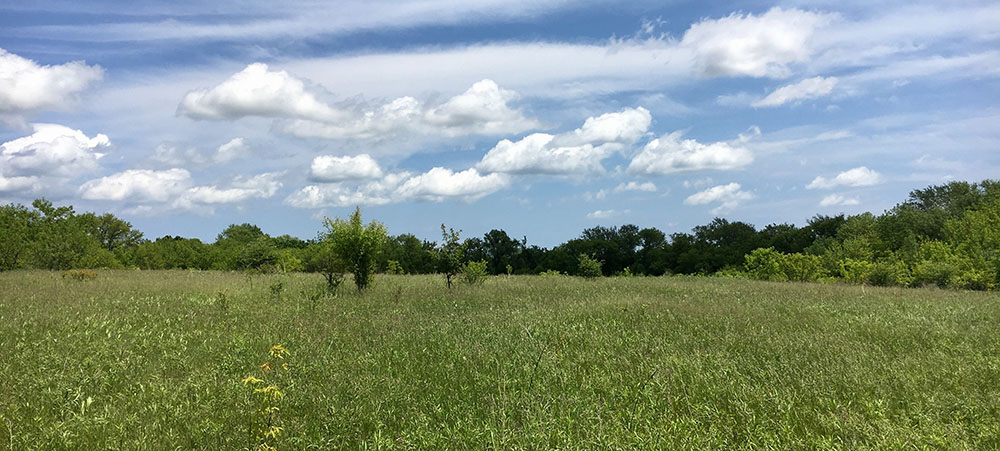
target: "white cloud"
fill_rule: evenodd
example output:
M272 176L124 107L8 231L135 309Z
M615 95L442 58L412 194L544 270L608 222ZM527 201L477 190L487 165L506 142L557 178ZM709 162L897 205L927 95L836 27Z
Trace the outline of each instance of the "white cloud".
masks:
M651 116L648 110L638 107L586 119L582 127L567 133L556 135L541 133L531 134L518 141L502 140L482 158L476 167L484 173L575 175L605 172L601 162L614 152L642 137L651 123Z
M276 180L280 173L265 173L250 177L240 177L234 180L231 188L219 188L215 185L207 186L198 186L187 189L172 203L172 207L192 210L196 210L201 207L222 204L238 203L253 198L271 198L283 184Z
M67 110L76 100L76 96L94 82L100 81L103 76L103 69L98 65L89 66L79 61L59 65L41 66L34 61L22 57L0 48L0 118L6 117L11 121L20 122L22 114L43 110Z
M269 71L268 66L262 63L249 64L244 70L211 89L200 89L188 92L178 106L177 114L199 119L223 120L251 116L335 120L343 116L329 106L317 99L315 94L307 90L304 82L283 71Z
M80 174L92 171L98 168L98 160L105 155L96 151L101 148L108 147L111 143L106 135L98 134L92 138L86 136L82 131L55 124L32 124L34 134L3 143L0 147L0 176L16 177L21 176L38 176L70 178Z
M591 219L607 219L612 218L618 216L630 214L630 210L626 210L620 211L611 209L613 210L597 210L589 213L585 216Z
M205 157L194 148L181 149L170 143L162 143L154 149L153 155L149 159L158 166L172 167L183 166L189 164L193 164L200 165L205 163Z
M187 170L175 168L161 171L138 169L128 170L96 179L88 181L81 186L79 192L84 199L93 200L102 200L125 201L144 203L150 202L161 203L169 201L186 191L192 184L191 175Z
M703 144L691 139L681 140L682 132L675 132L663 136L648 143L638 155L632 159L628 167L628 173L643 175L661 175L686 171L719 170L732 170L739 169L753 162L753 154L744 147L736 146L723 142L718 142L710 144Z
M293 193L286 198L285 203L294 207L314 209L329 207L340 207L370 205L382 205L399 202L403 200L396 192L402 182L409 178L412 174L406 172L389 174L382 178L352 187L345 183L334 183L318 185L309 185Z
M402 197L423 200L427 200L440 202L447 198L454 198L469 202L476 200L506 187L509 183L508 177L502 174L496 174L480 175L476 169L471 168L461 172L456 172L440 167L435 167L428 172L406 180L397 191Z
M558 175L600 173L605 172L601 162L615 150L606 146L595 146L591 144L568 147L560 147L551 145L554 135L536 132L518 141L502 140L481 159L476 168L488 173L533 174L545 174Z
M831 194L826 196L820 201L819 205L822 207L835 206L839 205L842 206L846 206L859 205L860 201L856 198L848 198L842 195L838 194Z
M589 117L581 127L568 133L557 136L558 145L574 145L611 143L628 144L636 142L645 134L651 123L652 119L650 112L641 106L637 108L626 108L619 112L605 113L597 117Z
M689 205L702 205L712 203L719 203L719 205L710 212L716 214L735 208L741 201L753 199L754 195L749 192L741 190L741 185L735 182L724 185L719 185L691 195L684 200L684 204Z
M709 76L744 76L784 78L790 74L789 64L804 62L814 51L811 40L819 29L829 24L835 16L793 9L783 9L775 7L760 16L735 14L719 19L706 19L692 25L685 33L679 47L691 51L694 67L703 74Z
M627 183L621 183L613 190L617 193L629 191L656 192L657 188L655 184L651 182L638 183L634 181L631 181Z
M283 125L282 131L301 137L315 137L333 139L385 139L399 133L410 133L451 137L475 134L496 135L521 132L542 127L538 121L525 117L521 111L510 107L509 102L519 97L515 92L500 88L493 80L485 79L475 83L466 91L436 106L425 105L413 97L405 96L373 109L342 112L344 119L335 121L309 120L293 120Z
M824 96L830 93L836 85L838 80L834 77L814 77L792 84L779 88L764 98L751 104L753 107L772 107L781 105L792 101L816 98Z
M15 192L29 189L37 186L38 181L38 177L21 177L17 176L13 177L5 177L0 173L0 193Z
M348 156L336 157L327 155L315 157L312 162L310 170L310 179L321 182L338 182L350 180L375 179L382 177L383 173L377 162L370 155L362 154L354 157Z
M423 118L427 124L448 134L454 136L469 134L481 134L492 135L518 132L539 127L537 121L526 119L520 111L509 108L508 102L519 97L515 92L500 88L493 80L485 79L476 83L465 92L448 100L443 104L426 112Z
M313 208L338 207L362 205L383 205L414 200L440 202L451 199L467 202L472 202L507 187L510 181L506 175L500 174L481 175L474 169L457 172L444 168L436 167L427 172L416 175L408 172L390 173L379 179L353 185L344 182L340 182L306 186L287 197L285 201L289 205L300 208Z
M237 137L219 146L214 157L214 161L217 163L223 163L228 162L245 155L247 150L244 138L240 137Z
M85 182L79 189L79 193L83 199L94 200L119 201L137 205L132 211L154 214L179 209L213 213L213 207L222 204L238 203L253 198L271 198L282 185L277 179L282 173L264 173L249 177L238 177L233 180L229 187L221 188L217 185L195 186L190 173L186 169L173 168L164 170L132 169Z
M869 186L877 184L881 181L881 174L864 166L860 166L840 173L832 179L828 179L822 176L818 176L805 188L809 189L829 189L841 186L850 187L856 187Z

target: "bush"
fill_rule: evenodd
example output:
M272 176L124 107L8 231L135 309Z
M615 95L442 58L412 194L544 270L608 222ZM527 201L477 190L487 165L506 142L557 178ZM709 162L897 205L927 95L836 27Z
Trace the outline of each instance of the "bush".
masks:
M397 260L388 260L387 265L387 273L393 275L401 275L405 273L400 264Z
M874 267L873 263L863 260L859 260L851 258L845 258L840 261L840 271L845 281L854 284L863 284L868 281Z
M777 281L786 280L782 267L783 254L777 251L772 247L766 248L759 248L744 256L745 261L744 267L748 275L753 279Z
M790 281L809 282L814 282L820 279L824 274L822 260L819 256L796 253L790 254L783 254L780 263L781 270L785 278Z
M578 275L585 278L590 279L596 278L602 276L601 262L598 261L585 254L580 254L578 264Z
M868 277L868 282L876 286L909 286L913 280L909 269L903 261L899 260L893 259L891 260L880 260L874 264Z
M550 269L548 269L538 274L541 276L553 277L554 276L562 276L566 275L556 270Z
M464 282L471 285L484 283L488 275L487 270L487 263L484 259L479 261L471 261L464 264L461 269L461 277Z

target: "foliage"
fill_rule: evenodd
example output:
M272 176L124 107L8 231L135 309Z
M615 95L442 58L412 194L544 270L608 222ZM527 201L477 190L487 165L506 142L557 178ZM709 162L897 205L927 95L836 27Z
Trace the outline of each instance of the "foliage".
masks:
M359 206L347 220L325 218L324 222L326 229L325 240L330 242L334 253L344 262L353 274L356 287L359 292L363 291L373 282L375 273L377 269L376 264L378 256L387 237L385 226L373 220L367 225L363 224Z
M488 265L486 261L483 260L479 261L469 261L462 265L461 272L462 281L471 285L482 284L489 277L488 269Z
M442 241L437 249L436 257L438 264L438 271L445 275L448 289L452 288L452 278L461 272L465 248L459 237L460 232L450 228L446 228L443 223L441 226L442 237Z
M745 256L744 268L750 277L759 280L788 280L783 270L782 265L783 256L772 247L767 248L759 248L754 250Z
M602 266L601 262L585 254L581 253L578 258L577 275L589 279L596 278L602 276Z
M393 275L400 275L404 274L402 267L398 261L394 260L387 260L387 268L386 273Z

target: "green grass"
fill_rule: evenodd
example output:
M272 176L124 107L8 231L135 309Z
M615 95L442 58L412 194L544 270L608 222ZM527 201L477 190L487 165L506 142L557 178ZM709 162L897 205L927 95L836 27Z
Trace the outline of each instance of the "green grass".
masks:
M238 449L248 447L248 388L240 381L248 375L261 376L284 392L277 423L285 428L278 441L280 449L373 448L472 449L607 448L907 448L987 449L1000 447L1000 298L996 294L746 281L715 278L606 278L590 281L566 277L501 277L447 292L442 276L379 276L370 292L360 297L345 285L336 297L319 300L314 309L307 295L322 281L317 275L243 277L233 273L104 271L93 281L75 281L50 272L0 273L0 449ZM275 343L290 349L289 371L260 369ZM273 299L269 285L284 280L283 300ZM220 290L228 295L228 307L216 301Z

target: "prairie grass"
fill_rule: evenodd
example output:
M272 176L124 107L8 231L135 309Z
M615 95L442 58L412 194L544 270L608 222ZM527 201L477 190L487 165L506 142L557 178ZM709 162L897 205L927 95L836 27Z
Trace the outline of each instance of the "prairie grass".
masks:
M697 277L580 279L561 276L504 276L447 290L442 276L380 276L366 295L342 287L335 295L318 296L325 281L318 275L260 276L254 283L238 273L179 271L100 271L92 282L78 283L53 272L0 272L0 449L240 449L249 447L246 376L259 373L271 347L280 344L290 352L281 382L279 449L376 448L468 449L779 448L903 448L1000 449L1000 297L994 293L767 282ZM280 281L281 296L271 293Z

